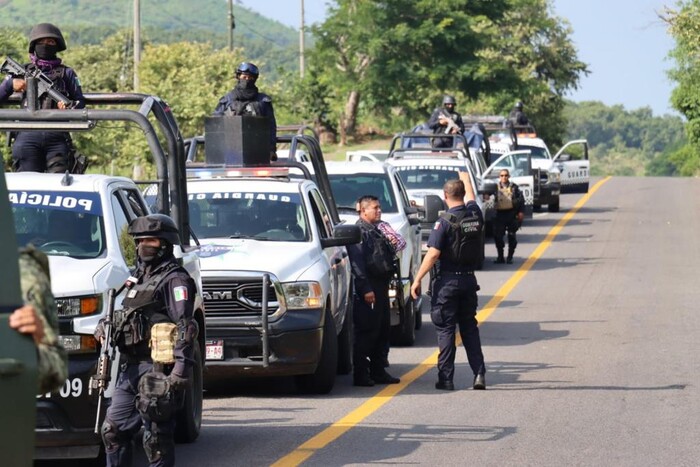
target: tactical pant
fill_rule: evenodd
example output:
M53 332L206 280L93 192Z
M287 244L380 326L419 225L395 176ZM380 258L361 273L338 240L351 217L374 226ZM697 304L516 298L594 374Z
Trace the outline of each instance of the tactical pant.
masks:
M439 381L452 381L454 376L454 364L456 352L455 335L456 328L458 325L461 338L467 354L468 361L474 375L485 373L484 359L481 347L480 336L476 314L478 303L477 291L478 287L474 274L460 274L443 272L435 278L431 300L431 319L436 329L439 351L437 368Z
M368 304L359 292L354 293L353 323L354 340L353 345L353 366L355 375L384 374L384 362L389 344L390 334L390 321L389 280L370 280L376 301L373 307Z
M507 232L509 254L512 255L517 245L516 233L520 226L517 217L517 211L513 209L511 210L501 210L496 212L496 215L493 221L493 234L496 246L499 256L503 256L504 246L505 248L504 236Z
M71 146L68 133L62 132L43 132L25 131L17 134L12 150L14 170L20 172L32 171L39 172L63 173L70 169L69 164Z
M103 439L105 443L107 467L130 467L132 463L132 439L144 426L144 445L149 444L150 449L162 452L158 459L151 460L150 467L170 467L175 465L175 455L174 436L175 422L174 418L168 421L156 423L148 421L136 408L135 403L138 392L138 385L142 375L151 370L153 365L148 362L122 364L115 388L102 430ZM156 449L152 449L155 441Z

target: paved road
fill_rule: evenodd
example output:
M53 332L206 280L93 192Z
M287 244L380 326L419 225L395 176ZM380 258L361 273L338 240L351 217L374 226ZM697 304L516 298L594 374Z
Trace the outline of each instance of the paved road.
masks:
M296 464L323 466L375 464L517 466L658 466L696 466L700 457L700 326L698 272L700 264L700 183L697 179L613 178L604 182L577 211L571 212L582 195L563 195L560 214L536 213L520 233L515 265L488 265L478 276L481 287L481 329L488 369L486 391L473 391L465 354L459 351L455 393L435 391L435 334L424 308L424 326L414 347L391 349L391 372L402 377L402 386L354 388L349 377L341 377L330 396L298 396L287 379L233 385L206 397L203 432L197 444L177 446L178 465L210 466ZM487 254L493 257L496 249L490 244Z

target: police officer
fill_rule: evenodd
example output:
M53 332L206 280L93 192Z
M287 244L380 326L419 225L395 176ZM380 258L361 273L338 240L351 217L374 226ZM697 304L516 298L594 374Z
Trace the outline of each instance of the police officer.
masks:
M108 466L131 466L131 439L144 426L143 446L151 466L173 466L175 461L174 450L175 413L184 388L188 385L193 363L193 347L196 343L197 325L193 318L195 287L194 281L173 255L173 246L180 243L177 226L170 217L158 213L133 219L127 231L136 240L138 267L133 278L129 279L127 292L122 302L123 309L114 314L114 340L121 353L119 373L113 395L102 428ZM172 323L178 326L174 346L174 363L163 368L162 386L169 388L156 400L151 399L147 382L154 380L154 364L150 355L149 344L152 330L161 323ZM98 326L96 337L103 338L102 326Z
M30 61L25 68L39 68L53 83L55 89L73 101L73 108L83 108L85 104L80 82L74 70L62 64L62 60L57 57L57 53L66 50L66 43L59 28L49 23L42 23L33 27L29 36L29 53ZM71 169L70 158L72 143L69 133L50 131L28 131L18 133L13 146L13 165L16 171L29 171L61 173ZM8 77L0 85L0 102L7 100L15 92L23 92L23 105L26 106L26 83L24 79ZM39 105L41 109L65 109L65 103L56 102L47 95L40 97Z
M259 76L259 70L257 66L252 63L244 62L237 67L235 75L237 80L236 86L228 93L220 99L215 109L214 114L220 116L230 115L234 116L241 115L263 116L268 118L270 125L270 140L271 156L272 160L276 160L276 136L277 126L271 97L266 94L260 92L255 84Z
M517 101L514 106L509 115L508 119L512 125L519 126L524 126L529 125L529 119L525 114L523 110L523 104L521 101Z
M464 124L461 115L455 111L456 101L454 97L450 95L445 95L442 102L443 107L434 110L427 124L431 131L435 134L463 134L465 130ZM454 142L453 138L434 138L433 143L433 147L454 147ZM450 120L454 124L450 126Z
M51 291L49 265L48 259L45 254L32 246L32 244L20 249L19 259L20 275L22 294L25 305L13 312L8 319L10 327L24 334L31 335L37 347L38 359L38 372L39 386L37 390L37 395L57 390L63 386L67 377L67 362L66 351L58 340L58 317L54 298Z
M496 193L496 215L493 221L493 234L498 255L495 264L502 264L506 262L510 265L513 261L513 256L517 243L516 233L522 223L524 216L524 201L522 193L517 185L510 181L509 169L502 169L499 174L499 178L498 189ZM505 247L504 236L507 232L508 248L507 258L504 258L504 249Z
M348 246L348 252L351 264L354 284L353 309L354 340L353 344L353 382L355 386L373 386L377 384L399 384L400 379L392 376L384 369L390 336L390 315L389 286L395 270L394 260L397 248L401 248L401 242L405 247L405 240L391 229L389 238L383 231L388 231L386 226L379 228L381 221L381 208L377 196L367 195L360 198L358 202L360 217L357 222L362 232L362 243Z
M428 240L428 250L411 287L411 295L416 300L420 293L422 278L435 267L433 278L431 302L431 319L436 328L439 351L437 367L438 377L435 387L440 390L454 390L454 363L456 351L455 340L455 330L458 325L459 330L474 377L472 389L485 389L485 369L476 314L478 303L477 292L479 288L473 271L480 257L479 241L483 227L483 215L475 200L475 196L468 175L460 173L460 180L448 180L444 186L444 195L448 210L435 224ZM456 232L456 229L462 229L463 234Z

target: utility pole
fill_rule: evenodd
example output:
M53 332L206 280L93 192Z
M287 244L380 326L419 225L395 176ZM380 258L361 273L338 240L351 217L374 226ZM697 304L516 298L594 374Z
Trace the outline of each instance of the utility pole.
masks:
M140 83L139 80L139 74L138 70L141 59L141 41L140 34L141 30L140 21L140 0L134 0L133 7L133 12L134 20L133 18L134 52L134 73L133 84L134 92L139 92Z
M229 40L229 51L233 51L233 34L235 27L235 23L233 11L233 0L228 0L228 18Z
M304 57L305 49L305 35L304 12L304 0L300 0L301 4L301 13L300 36L299 40L300 50L300 76L303 80L305 69L305 55Z

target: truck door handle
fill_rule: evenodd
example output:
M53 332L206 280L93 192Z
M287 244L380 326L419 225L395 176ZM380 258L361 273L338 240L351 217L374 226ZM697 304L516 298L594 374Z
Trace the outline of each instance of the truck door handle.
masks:
M19 374L24 370L24 366L23 362L15 359L7 358L2 358L0 361L0 377L4 377L15 376Z

